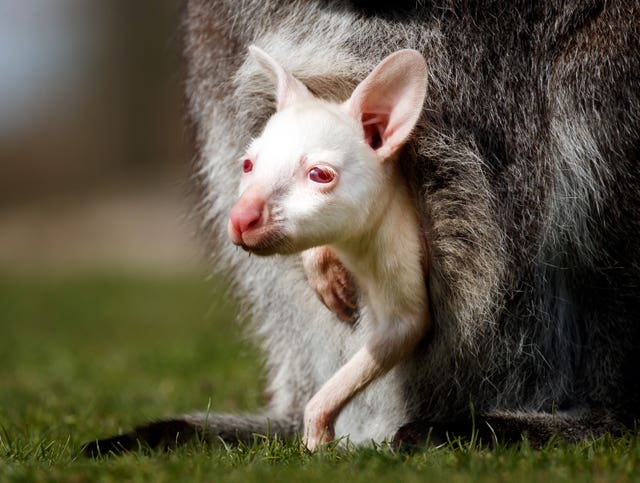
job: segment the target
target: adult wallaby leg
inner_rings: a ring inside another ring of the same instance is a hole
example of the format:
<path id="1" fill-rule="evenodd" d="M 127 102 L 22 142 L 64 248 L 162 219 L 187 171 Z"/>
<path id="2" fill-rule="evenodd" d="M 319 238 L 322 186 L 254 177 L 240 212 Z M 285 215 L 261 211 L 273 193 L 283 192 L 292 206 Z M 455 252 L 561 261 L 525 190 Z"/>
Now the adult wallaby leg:
<path id="1" fill-rule="evenodd" d="M 119 435 L 90 442 L 83 446 L 84 454 L 92 457 L 135 450 L 145 446 L 153 448 L 165 449 L 183 444 L 196 439 L 209 443 L 223 442 L 232 445 L 251 442 L 255 435 L 265 435 L 272 438 L 293 439 L 296 435 L 301 433 L 302 423 L 301 418 L 271 418 L 267 416 L 196 413 L 169 419 L 156 421 L 135 427 L 132 431 Z"/>

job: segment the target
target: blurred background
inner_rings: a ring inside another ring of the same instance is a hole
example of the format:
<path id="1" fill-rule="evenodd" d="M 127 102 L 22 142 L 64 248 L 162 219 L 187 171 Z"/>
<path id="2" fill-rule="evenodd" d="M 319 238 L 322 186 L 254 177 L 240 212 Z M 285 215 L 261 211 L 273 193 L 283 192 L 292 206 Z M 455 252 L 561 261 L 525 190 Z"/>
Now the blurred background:
<path id="1" fill-rule="evenodd" d="M 179 31 L 180 0 L 0 0 L 0 271 L 70 272 L 91 270 L 184 271 L 205 270 L 193 234 L 195 229 L 185 217 L 189 210 L 184 195 L 188 181 L 188 158 L 181 118 Z"/>
<path id="2" fill-rule="evenodd" d="M 182 0 L 0 0 L 0 481 L 3 467 L 35 455 L 53 454 L 74 462 L 82 443 L 155 418 L 197 410 L 247 411 L 261 405 L 261 371 L 256 351 L 241 342 L 233 305 L 223 281 L 207 276 L 210 268 L 196 241 L 187 199 L 190 156 L 186 149 L 181 110 L 179 26 Z"/>

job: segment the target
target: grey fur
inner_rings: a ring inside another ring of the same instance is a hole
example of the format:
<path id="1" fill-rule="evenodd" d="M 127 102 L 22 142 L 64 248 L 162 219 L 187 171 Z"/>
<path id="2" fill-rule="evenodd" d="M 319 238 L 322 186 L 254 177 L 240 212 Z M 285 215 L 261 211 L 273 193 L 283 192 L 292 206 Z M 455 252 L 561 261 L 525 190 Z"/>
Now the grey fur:
<path id="1" fill-rule="evenodd" d="M 376 383 L 347 407 L 337 423 L 336 434 L 349 433 L 355 442 L 391 437 L 400 428 L 454 427 L 469 420 L 469 401 L 485 424 L 544 437 L 555 430 L 571 438 L 631 427 L 640 410 L 639 350 L 640 333 L 640 2 L 560 1 L 473 2 L 442 0 L 395 3 L 395 12 L 381 2 L 189 0 L 185 17 L 186 99 L 198 155 L 197 178 L 203 193 L 200 209 L 203 236 L 209 241 L 216 268 L 230 275 L 252 322 L 250 328 L 266 354 L 270 399 L 266 414 L 297 432 L 305 402 L 359 344 L 361 332 L 343 323 L 321 306 L 307 286 L 298 257 L 252 258 L 234 248 L 225 236 L 226 219 L 234 199 L 239 173 L 233 162 L 274 110 L 271 84 L 252 62 L 245 62 L 248 44 L 260 45 L 320 96 L 341 100 L 386 55 L 401 48 L 417 48 L 428 61 L 430 79 L 424 115 L 404 159 L 430 250 L 429 280 L 434 316 L 434 333 L 407 362 Z M 222 430 L 210 424 L 212 434 Z"/>

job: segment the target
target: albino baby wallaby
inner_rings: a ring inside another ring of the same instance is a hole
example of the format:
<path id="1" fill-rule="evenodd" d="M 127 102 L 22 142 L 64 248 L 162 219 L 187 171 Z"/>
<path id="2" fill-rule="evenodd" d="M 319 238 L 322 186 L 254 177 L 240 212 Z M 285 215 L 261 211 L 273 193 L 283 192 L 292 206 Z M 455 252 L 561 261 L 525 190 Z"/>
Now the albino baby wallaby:
<path id="1" fill-rule="evenodd" d="M 310 450 L 334 438 L 334 424 L 342 408 L 372 381 L 385 373 L 410 353 L 431 326 L 424 272 L 425 250 L 411 197 L 396 161 L 421 113 L 426 90 L 426 63 L 421 54 L 413 50 L 401 50 L 387 57 L 357 86 L 349 99 L 340 105 L 314 97 L 301 82 L 286 71 L 264 51 L 251 45 L 250 53 L 277 84 L 277 111 L 269 120 L 260 136 L 252 141 L 240 164 L 244 172 L 240 186 L 240 197 L 231 210 L 228 229 L 232 242 L 257 255 L 288 254 L 305 250 L 305 265 L 313 267 L 313 260 L 335 255 L 354 276 L 363 297 L 362 323 L 370 330 L 367 343 L 325 383 L 306 405 L 304 417 L 306 444 Z"/>

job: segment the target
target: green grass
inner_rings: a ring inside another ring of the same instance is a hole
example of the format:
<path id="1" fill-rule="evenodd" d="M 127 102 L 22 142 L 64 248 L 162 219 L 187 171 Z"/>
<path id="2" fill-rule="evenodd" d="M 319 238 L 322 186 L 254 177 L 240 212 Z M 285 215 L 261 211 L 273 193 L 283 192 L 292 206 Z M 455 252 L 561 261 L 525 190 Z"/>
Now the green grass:
<path id="1" fill-rule="evenodd" d="M 215 289 L 215 283 L 205 282 L 199 277 L 152 278 L 106 275 L 47 278 L 0 275 L 0 481 L 186 481 L 350 481 L 539 481 L 639 481 L 640 437 L 630 436 L 617 440 L 602 438 L 577 444 L 557 443 L 536 451 L 524 442 L 517 446 L 490 448 L 467 442 L 453 441 L 442 447 L 430 447 L 409 456 L 386 447 L 342 450 L 327 448 L 312 456 L 298 444 L 285 444 L 256 437 L 255 443 L 237 448 L 205 447 L 196 442 L 168 453 L 148 451 L 91 461 L 79 455 L 80 444 L 99 436 L 110 435 L 146 420 L 194 410 L 249 411 L 261 405 L 262 370 L 252 347 L 241 342 L 232 307 Z"/>

